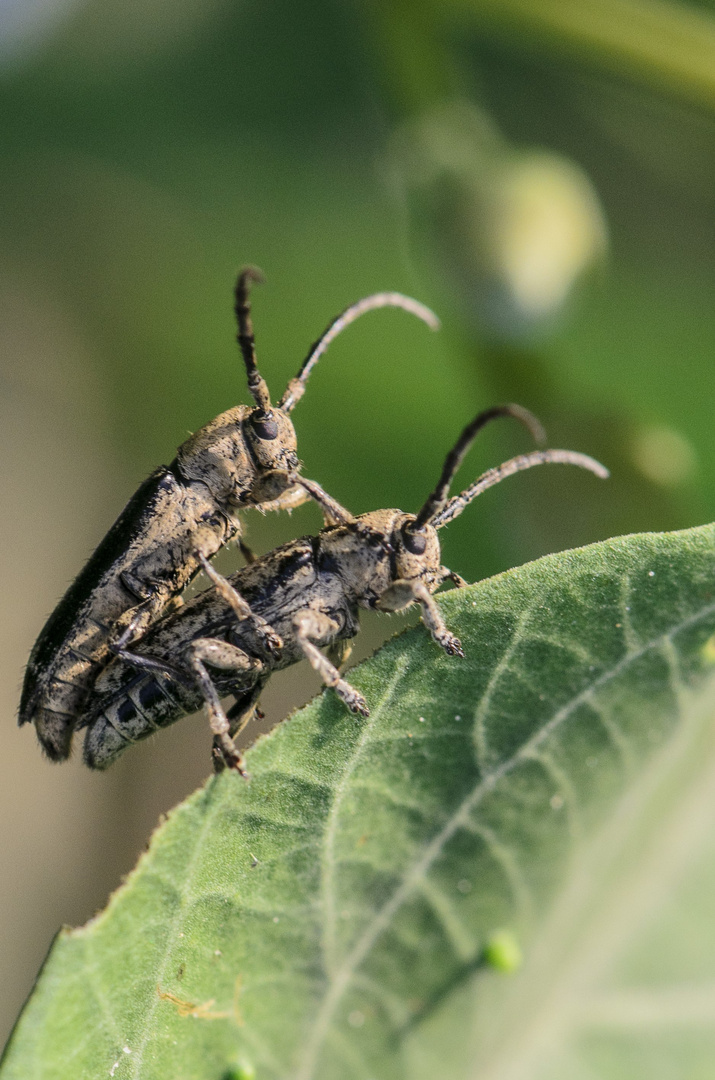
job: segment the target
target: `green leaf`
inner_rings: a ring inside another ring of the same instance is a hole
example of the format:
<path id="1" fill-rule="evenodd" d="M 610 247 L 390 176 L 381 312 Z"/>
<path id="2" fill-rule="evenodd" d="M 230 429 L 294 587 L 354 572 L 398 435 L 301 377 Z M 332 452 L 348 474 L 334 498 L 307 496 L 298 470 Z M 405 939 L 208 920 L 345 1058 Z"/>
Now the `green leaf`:
<path id="1" fill-rule="evenodd" d="M 690 911 L 715 875 L 712 798 L 715 738 L 709 719 L 715 670 L 715 526 L 680 533 L 628 537 L 547 558 L 442 598 L 445 619 L 464 641 L 465 660 L 443 656 L 420 626 L 395 639 L 350 676 L 372 705 L 372 717 L 358 723 L 327 693 L 257 744 L 249 756 L 250 784 L 230 774 L 214 778 L 171 814 L 126 883 L 87 927 L 61 932 L 10 1042 L 1 1079 L 164 1080 L 391 1078 L 536 1076 L 645 1075 L 654 1040 L 643 1029 L 643 1015 L 677 1019 L 692 1002 L 710 1063 L 714 1046 L 708 988 L 715 984 L 715 955 L 702 961 L 703 902 L 692 941 L 663 912 L 671 884 L 687 885 Z M 712 865 L 704 877 L 699 853 L 708 842 Z M 676 1034 L 660 1055 L 683 1051 Z M 689 987 L 675 986 L 684 961 Z M 695 866 L 701 878 L 688 884 L 687 871 Z"/>

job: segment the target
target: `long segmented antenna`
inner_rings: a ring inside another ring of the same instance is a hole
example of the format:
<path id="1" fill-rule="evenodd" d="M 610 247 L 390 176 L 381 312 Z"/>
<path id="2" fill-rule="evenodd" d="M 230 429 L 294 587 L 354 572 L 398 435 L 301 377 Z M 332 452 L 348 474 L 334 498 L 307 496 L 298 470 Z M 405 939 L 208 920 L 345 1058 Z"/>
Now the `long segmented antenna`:
<path id="1" fill-rule="evenodd" d="M 307 378 L 319 359 L 340 332 L 362 315 L 370 311 L 386 307 L 398 307 L 417 317 L 433 330 L 438 330 L 441 324 L 437 316 L 428 307 L 413 299 L 398 292 L 382 292 L 365 297 L 346 309 L 331 322 L 321 336 L 313 343 L 296 377 L 290 381 L 278 407 L 289 413 L 304 394 Z"/>
<path id="2" fill-rule="evenodd" d="M 545 432 L 539 420 L 525 408 L 515 404 L 505 404 L 485 410 L 479 414 L 465 427 L 452 450 L 448 454 L 438 483 L 419 512 L 414 522 L 408 527 L 410 532 L 419 532 L 444 506 L 451 483 L 479 431 L 488 423 L 497 418 L 504 417 L 511 417 L 519 421 L 529 430 L 537 444 L 545 442 Z"/>
<path id="3" fill-rule="evenodd" d="M 257 267 L 247 266 L 240 272 L 235 289 L 235 312 L 238 328 L 237 339 L 246 369 L 249 390 L 258 407 L 264 415 L 269 415 L 271 411 L 270 394 L 266 383 L 257 368 L 254 332 L 251 318 L 250 287 L 252 283 L 264 283 L 265 279 L 262 272 Z"/>
<path id="4" fill-rule="evenodd" d="M 470 502 L 489 488 L 499 483 L 510 475 L 544 464 L 567 464 L 576 466 L 590 471 L 602 479 L 607 479 L 610 473 L 601 463 L 587 455 L 578 452 L 558 449 L 548 449 L 517 456 L 485 472 L 466 490 L 451 499 L 432 518 L 431 523 L 437 530 L 461 514 Z"/>

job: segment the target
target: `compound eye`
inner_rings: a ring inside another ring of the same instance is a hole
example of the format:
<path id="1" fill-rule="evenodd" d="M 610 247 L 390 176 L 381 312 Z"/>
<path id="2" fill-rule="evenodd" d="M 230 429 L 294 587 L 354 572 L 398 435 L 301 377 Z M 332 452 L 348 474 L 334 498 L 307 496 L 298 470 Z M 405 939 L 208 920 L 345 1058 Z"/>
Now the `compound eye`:
<path id="1" fill-rule="evenodd" d="M 251 419 L 251 423 L 254 431 L 258 438 L 265 441 L 275 440 L 278 435 L 278 425 L 272 417 L 255 414 Z"/>
<path id="2" fill-rule="evenodd" d="M 426 547 L 426 538 L 422 533 L 409 531 L 406 527 L 401 530 L 402 539 L 405 549 L 410 553 L 418 556 L 424 554 Z"/>

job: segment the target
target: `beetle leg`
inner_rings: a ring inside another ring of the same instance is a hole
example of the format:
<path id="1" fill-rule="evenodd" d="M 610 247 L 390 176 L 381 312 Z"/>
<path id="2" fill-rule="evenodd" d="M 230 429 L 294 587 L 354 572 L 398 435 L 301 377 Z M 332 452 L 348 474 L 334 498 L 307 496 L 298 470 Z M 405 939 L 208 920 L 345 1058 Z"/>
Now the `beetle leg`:
<path id="1" fill-rule="evenodd" d="M 332 687 L 351 711 L 367 717 L 370 712 L 362 695 L 345 680 L 341 676 L 336 668 L 313 642 L 323 638 L 331 632 L 339 629 L 338 624 L 321 611 L 307 609 L 296 614 L 293 619 L 293 625 L 298 642 L 304 654 L 325 685 Z"/>
<path id="2" fill-rule="evenodd" d="M 311 497 L 306 490 L 298 486 L 294 486 L 286 490 L 283 494 L 272 500 L 262 502 L 260 506 L 260 511 L 264 513 L 272 511 L 284 510 L 289 512 L 308 501 Z"/>
<path id="3" fill-rule="evenodd" d="M 329 646 L 327 650 L 327 658 L 339 669 L 346 663 L 352 653 L 353 645 L 349 640 L 343 639 Z"/>
<path id="4" fill-rule="evenodd" d="M 161 673 L 170 677 L 184 687 L 191 687 L 192 683 L 186 672 L 166 661 L 150 655 L 137 654 L 125 649 L 114 649 L 118 658 L 138 669 Z"/>
<path id="5" fill-rule="evenodd" d="M 284 510 L 289 512 L 308 501 L 311 497 L 315 498 L 314 494 L 309 492 L 301 486 L 295 486 L 287 490 L 284 494 L 273 500 L 262 503 L 259 509 L 264 512 Z M 320 499 L 317 499 L 323 513 L 324 526 L 340 524 L 342 519 L 334 516 Z M 319 489 L 322 497 L 322 489 Z"/>
<path id="6" fill-rule="evenodd" d="M 239 621 L 250 620 L 254 630 L 262 645 L 272 657 L 276 657 L 283 647 L 283 641 L 264 619 L 254 613 L 249 605 L 224 576 L 214 569 L 203 554 L 199 552 L 198 557 L 205 572 L 216 587 L 217 591 L 231 608 Z"/>
<path id="7" fill-rule="evenodd" d="M 240 538 L 238 540 L 238 546 L 247 565 L 253 564 L 257 559 L 257 557 L 253 550 Z"/>
<path id="8" fill-rule="evenodd" d="M 448 580 L 450 580 L 456 588 L 465 588 L 469 583 L 457 573 L 448 569 L 447 567 L 443 566 L 440 569 L 440 576 L 439 585 Z"/>
<path id="9" fill-rule="evenodd" d="M 398 611 L 408 606 L 415 601 L 420 604 L 422 620 L 434 640 L 450 655 L 464 656 L 459 639 L 448 630 L 433 598 L 422 581 L 396 580 L 382 594 L 377 604 L 378 609 L 385 611 Z"/>
<path id="10" fill-rule="evenodd" d="M 230 734 L 232 726 L 221 704 L 220 699 L 206 666 L 207 663 L 222 670 L 251 673 L 256 675 L 263 665 L 260 661 L 251 657 L 238 647 L 217 639 L 207 638 L 200 638 L 193 641 L 188 650 L 188 660 L 208 709 L 211 729 L 214 734 L 214 748 L 219 749 L 227 767 L 235 770 L 246 778 L 242 756 L 235 746 Z"/>
<path id="11" fill-rule="evenodd" d="M 236 700 L 226 713 L 231 725 L 231 734 L 232 738 L 237 737 L 243 730 L 252 718 L 262 719 L 266 716 L 260 709 L 254 693 L 247 705 L 245 696 Z"/>
<path id="12" fill-rule="evenodd" d="M 158 593 L 150 595 L 139 604 L 123 613 L 117 620 L 114 626 L 113 633 L 108 642 L 109 651 L 121 656 L 126 647 L 141 637 L 159 613 L 163 611 L 166 597 Z"/>
<path id="13" fill-rule="evenodd" d="M 240 696 L 228 710 L 226 715 L 230 723 L 229 737 L 233 740 L 239 735 L 253 718 L 263 719 L 264 715 L 258 707 L 257 699 L 260 694 L 261 687 L 257 686 L 249 694 Z M 225 769 L 226 764 L 218 736 L 214 736 L 212 752 L 214 771 L 220 773 Z"/>
<path id="14" fill-rule="evenodd" d="M 148 582 L 140 573 L 127 570 L 120 573 L 120 579 L 125 589 L 139 601 L 135 606 L 123 612 L 115 622 L 108 643 L 109 650 L 119 656 L 129 646 L 141 639 L 152 624 L 161 615 L 166 615 L 181 605 L 180 596 L 172 597 L 167 582 Z M 215 555 L 220 545 L 216 534 L 212 529 L 201 527 L 193 538 L 196 545 L 198 558 L 203 560 Z M 193 563 L 192 572 L 197 567 Z"/>

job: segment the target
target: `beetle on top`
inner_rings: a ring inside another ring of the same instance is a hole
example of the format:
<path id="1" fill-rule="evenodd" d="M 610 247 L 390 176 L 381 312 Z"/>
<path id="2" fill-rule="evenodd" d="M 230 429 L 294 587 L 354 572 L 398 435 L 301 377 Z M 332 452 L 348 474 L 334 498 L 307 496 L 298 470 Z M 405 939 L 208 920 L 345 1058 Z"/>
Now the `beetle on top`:
<path id="1" fill-rule="evenodd" d="M 130 656 L 129 650 L 165 611 L 181 604 L 181 592 L 206 561 L 231 540 L 241 543 L 240 510 L 253 506 L 265 510 L 292 509 L 310 496 L 295 480 L 299 467 L 295 429 L 289 415 L 304 391 L 308 375 L 335 336 L 361 314 L 383 307 L 400 307 L 436 329 L 440 324 L 429 308 L 399 293 L 383 292 L 363 298 L 334 319 L 314 345 L 277 405 L 272 405 L 268 388 L 258 369 L 250 307 L 250 284 L 263 279 L 259 270 L 248 266 L 239 275 L 234 293 L 238 338 L 254 406 L 238 405 L 219 415 L 184 442 L 170 465 L 159 467 L 140 487 L 49 618 L 32 651 L 26 671 L 19 712 L 19 724 L 34 722 L 42 748 L 53 761 L 69 757 L 73 732 L 95 680 L 114 656 Z M 262 643 L 269 651 L 276 646 L 275 635 L 266 627 Z"/>

